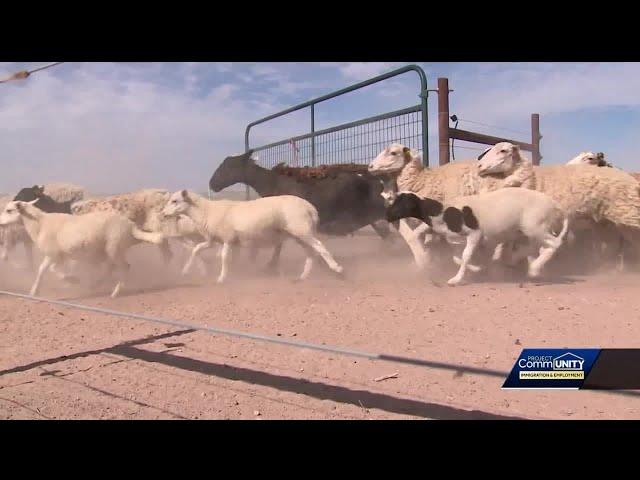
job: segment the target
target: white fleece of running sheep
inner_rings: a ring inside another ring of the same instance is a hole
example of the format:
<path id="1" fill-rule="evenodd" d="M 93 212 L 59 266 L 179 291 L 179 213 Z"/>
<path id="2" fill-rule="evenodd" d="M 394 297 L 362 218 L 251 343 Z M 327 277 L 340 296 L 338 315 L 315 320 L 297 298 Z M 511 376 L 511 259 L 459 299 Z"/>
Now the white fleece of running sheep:
<path id="1" fill-rule="evenodd" d="M 44 257 L 31 290 L 30 295 L 37 295 L 43 273 L 50 269 L 62 279 L 66 279 L 65 274 L 56 269 L 69 260 L 89 262 L 107 262 L 111 271 L 118 273 L 118 281 L 112 293 L 112 297 L 117 296 L 122 286 L 128 267 L 125 257 L 126 250 L 131 246 L 142 241 L 157 244 L 164 242 L 162 234 L 145 232 L 141 230 L 132 222 L 120 214 L 113 212 L 95 212 L 79 216 L 56 213 L 45 213 L 33 205 L 37 200 L 30 202 L 10 201 L 0 215 L 0 225 L 22 223 L 32 241 Z"/>
<path id="2" fill-rule="evenodd" d="M 493 146 L 478 162 L 479 175 L 507 174 L 511 177 L 522 177 L 522 182 L 511 186 L 520 186 L 542 192 L 554 199 L 572 220 L 577 219 L 591 221 L 596 223 L 606 221 L 630 235 L 640 233 L 640 186 L 634 177 L 623 171 L 615 168 L 602 168 L 591 165 L 569 165 L 533 166 L 530 161 L 520 155 L 520 149 L 507 141 Z"/>
<path id="3" fill-rule="evenodd" d="M 30 257 L 31 249 L 30 241 L 27 233 L 23 226 L 19 224 L 12 224 L 10 225 L 0 225 L 0 260 L 5 261 L 8 259 L 10 251 L 14 249 L 18 243 L 24 244 Z M 12 201 L 13 197 L 9 196 L 0 197 L 0 211 L 4 210 L 7 204 Z"/>
<path id="4" fill-rule="evenodd" d="M 98 198 L 91 198 L 72 204 L 71 210 L 74 215 L 81 215 L 91 212 L 101 211 L 118 212 L 133 222 L 142 230 L 162 233 L 166 239 L 175 239 L 190 251 L 199 243 L 204 240 L 192 220 L 185 216 L 173 217 L 164 217 L 161 211 L 171 195 L 169 191 L 161 189 L 145 189 L 138 191 Z M 168 245 L 162 245 L 161 249 L 166 261 L 170 260 L 171 254 Z M 202 273 L 206 273 L 206 264 L 200 259 L 200 268 Z"/>
<path id="5" fill-rule="evenodd" d="M 273 246 L 279 249 L 286 238 L 292 238 L 303 247 L 307 255 L 300 280 L 306 279 L 311 270 L 315 254 L 319 254 L 333 271 L 341 273 L 342 269 L 316 236 L 319 217 L 316 208 L 309 202 L 299 197 L 287 195 L 260 198 L 250 201 L 209 200 L 190 191 L 184 190 L 173 193 L 162 212 L 167 216 L 185 215 L 193 221 L 205 241 L 195 247 L 184 271 L 188 270 L 193 260 L 200 251 L 210 247 L 215 243 L 223 243 L 220 255 L 222 264 L 218 282 L 222 283 L 227 277 L 228 263 L 232 245 L 237 244 L 253 246 Z"/>
<path id="6" fill-rule="evenodd" d="M 460 266 L 457 274 L 447 282 L 451 285 L 459 284 L 463 280 L 466 269 L 478 270 L 469 263 L 474 252 L 481 242 L 495 247 L 499 244 L 518 240 L 522 236 L 526 237 L 538 253 L 537 257 L 529 257 L 529 276 L 537 277 L 545 265 L 561 245 L 568 228 L 568 218 L 555 202 L 545 194 L 530 190 L 518 188 L 505 188 L 489 192 L 457 198 L 441 205 L 441 211 L 430 216 L 434 231 L 448 239 L 463 238 L 466 242 L 461 258 L 453 257 Z M 451 231 L 446 222 L 446 211 L 450 206 L 462 213 L 467 207 L 478 224 L 462 224 L 460 233 Z M 425 202 L 414 193 L 404 193 L 394 199 L 388 211 L 396 208 L 396 212 L 406 215 L 409 211 L 406 205 L 416 205 L 416 202 Z"/>

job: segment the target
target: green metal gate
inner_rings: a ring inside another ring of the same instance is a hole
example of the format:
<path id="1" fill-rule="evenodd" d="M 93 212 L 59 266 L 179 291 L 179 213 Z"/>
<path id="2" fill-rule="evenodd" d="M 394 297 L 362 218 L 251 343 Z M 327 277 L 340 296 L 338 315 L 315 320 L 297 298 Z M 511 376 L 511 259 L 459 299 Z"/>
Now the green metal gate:
<path id="1" fill-rule="evenodd" d="M 328 165 L 338 163 L 368 163 L 388 144 L 397 142 L 422 151 L 424 165 L 429 165 L 428 143 L 427 84 L 425 72 L 418 65 L 409 65 L 404 67 L 300 104 L 250 123 L 245 130 L 245 151 L 253 148 L 261 166 L 271 168 L 282 162 L 294 166 L 305 166 Z M 421 103 L 406 108 L 343 124 L 318 131 L 315 130 L 315 106 L 320 103 L 409 72 L 418 73 L 421 87 L 417 93 Z M 261 146 L 252 146 L 250 142 L 251 128 L 305 108 L 310 108 L 310 129 L 308 133 Z M 247 187 L 247 198 L 249 198 L 249 187 Z"/>

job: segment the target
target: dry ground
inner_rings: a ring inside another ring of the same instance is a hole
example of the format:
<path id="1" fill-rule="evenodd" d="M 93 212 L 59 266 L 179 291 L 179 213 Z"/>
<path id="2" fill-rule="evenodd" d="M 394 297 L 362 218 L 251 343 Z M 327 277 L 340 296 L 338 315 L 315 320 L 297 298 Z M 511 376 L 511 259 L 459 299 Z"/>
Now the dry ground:
<path id="1" fill-rule="evenodd" d="M 633 393 L 573 391 L 502 391 L 504 377 L 374 361 L 172 328 L 0 296 L 0 418 L 123 419 L 405 419 L 542 418 L 553 419 L 627 419 L 640 417 L 640 396 Z M 348 276 L 340 281 L 318 263 L 307 283 L 292 282 L 302 268 L 301 251 L 295 243 L 285 246 L 280 276 L 261 272 L 269 254 L 262 252 L 258 266 L 250 265 L 246 251 L 236 250 L 228 284 L 215 285 L 218 264 L 212 252 L 207 252 L 214 271 L 208 279 L 194 274 L 182 279 L 178 274 L 182 252 L 168 269 L 161 264 L 159 251 L 142 245 L 131 250 L 132 278 L 123 297 L 113 300 L 106 295 L 109 286 L 97 294 L 81 287 L 59 286 L 48 276 L 41 295 L 102 307 L 287 338 L 507 372 L 523 347 L 636 347 L 640 338 L 639 274 L 602 273 L 588 276 L 552 277 L 553 281 L 536 284 L 497 278 L 454 288 L 442 286 L 452 271 L 433 273 L 433 279 L 414 273 L 406 247 L 399 241 L 385 251 L 379 238 L 366 235 L 326 241 L 327 246 L 344 265 Z M 5 264 L 0 266 L 0 289 L 27 292 L 33 276 Z M 376 382 L 375 378 L 396 373 L 397 378 Z"/>

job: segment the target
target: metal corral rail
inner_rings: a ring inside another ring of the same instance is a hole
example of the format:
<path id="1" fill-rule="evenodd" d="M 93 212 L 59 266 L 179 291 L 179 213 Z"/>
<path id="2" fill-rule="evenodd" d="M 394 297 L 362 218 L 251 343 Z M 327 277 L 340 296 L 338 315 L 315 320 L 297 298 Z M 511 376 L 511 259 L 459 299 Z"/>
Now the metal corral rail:
<path id="1" fill-rule="evenodd" d="M 424 367 L 451 370 L 462 373 L 478 374 L 502 378 L 506 378 L 508 372 L 479 367 L 452 364 L 444 362 L 373 352 L 364 351 L 338 346 L 290 340 L 282 338 L 223 328 L 195 325 L 176 320 L 132 313 L 73 303 L 61 300 L 56 300 L 13 292 L 0 290 L 0 296 L 4 296 L 80 310 L 103 314 L 121 318 L 145 321 L 183 329 L 246 339 L 287 346 L 333 353 L 347 356 L 351 356 L 395 363 L 412 365 Z"/>
<path id="2" fill-rule="evenodd" d="M 252 148 L 259 158 L 258 163 L 267 168 L 271 168 L 282 162 L 294 166 L 305 166 L 328 165 L 338 163 L 367 163 L 379 153 L 388 143 L 398 142 L 423 152 L 423 163 L 429 165 L 428 144 L 427 87 L 426 73 L 418 65 L 409 65 L 294 106 L 250 123 L 245 130 L 245 152 Z M 315 131 L 315 105 L 320 103 L 409 72 L 416 72 L 420 78 L 419 104 L 325 129 L 319 131 Z M 265 145 L 251 147 L 250 142 L 250 132 L 253 127 L 306 108 L 310 108 L 310 133 L 281 140 Z M 247 198 L 249 198 L 249 190 L 247 186 Z"/>

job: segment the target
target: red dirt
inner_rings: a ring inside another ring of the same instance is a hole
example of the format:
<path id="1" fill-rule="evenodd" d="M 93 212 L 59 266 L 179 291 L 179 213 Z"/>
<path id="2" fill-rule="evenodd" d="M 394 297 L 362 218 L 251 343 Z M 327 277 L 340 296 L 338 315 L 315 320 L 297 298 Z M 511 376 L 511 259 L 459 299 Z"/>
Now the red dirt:
<path id="1" fill-rule="evenodd" d="M 640 417 L 640 393 L 533 390 L 503 391 L 501 377 L 375 361 L 178 329 L 0 296 L 0 418 L 125 419 L 183 418 L 228 419 L 391 419 L 403 418 L 458 419 L 505 417 L 563 419 L 627 419 Z M 214 272 L 206 279 L 194 274 L 182 279 L 178 274 L 182 253 L 169 270 L 160 264 L 160 253 L 144 246 L 131 251 L 132 278 L 120 299 L 108 298 L 109 284 L 98 297 L 81 288 L 55 285 L 53 275 L 46 280 L 40 295 L 114 309 L 292 339 L 508 372 L 523 347 L 636 347 L 640 336 L 640 299 L 637 294 L 638 274 L 603 273 L 542 284 L 494 280 L 454 288 L 438 286 L 451 272 L 435 274 L 436 284 L 414 273 L 406 247 L 400 241 L 385 251 L 379 238 L 360 236 L 325 241 L 328 247 L 345 267 L 347 278 L 340 281 L 318 262 L 307 283 L 292 282 L 302 269 L 301 251 L 294 243 L 284 246 L 281 276 L 271 276 L 260 271 L 269 258 L 266 251 L 259 256 L 257 268 L 249 264 L 246 251 L 236 250 L 227 285 L 215 285 L 218 264 L 212 252 L 207 252 Z M 0 289 L 27 292 L 33 277 L 4 264 L 0 273 Z M 398 377 L 378 382 L 374 379 L 396 373 Z"/>

